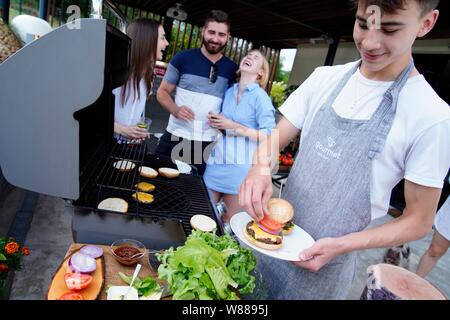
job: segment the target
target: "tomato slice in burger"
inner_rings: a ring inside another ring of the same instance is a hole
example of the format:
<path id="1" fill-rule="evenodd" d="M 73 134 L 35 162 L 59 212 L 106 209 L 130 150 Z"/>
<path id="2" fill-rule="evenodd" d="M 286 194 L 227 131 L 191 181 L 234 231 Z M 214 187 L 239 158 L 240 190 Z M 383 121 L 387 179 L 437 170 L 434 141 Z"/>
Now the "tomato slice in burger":
<path id="1" fill-rule="evenodd" d="M 74 273 L 66 273 L 64 277 L 66 285 L 69 290 L 81 290 L 89 286 L 93 279 L 94 278 L 90 275 L 86 274 Z"/>
<path id="2" fill-rule="evenodd" d="M 272 220 L 266 216 L 259 222 L 263 227 L 264 227 L 270 230 L 274 231 L 278 231 L 282 228 L 282 224 L 280 224 Z"/>
<path id="3" fill-rule="evenodd" d="M 59 300 L 84 300 L 83 296 L 79 293 L 73 292 L 68 292 L 62 295 L 62 296 L 57 299 Z"/>

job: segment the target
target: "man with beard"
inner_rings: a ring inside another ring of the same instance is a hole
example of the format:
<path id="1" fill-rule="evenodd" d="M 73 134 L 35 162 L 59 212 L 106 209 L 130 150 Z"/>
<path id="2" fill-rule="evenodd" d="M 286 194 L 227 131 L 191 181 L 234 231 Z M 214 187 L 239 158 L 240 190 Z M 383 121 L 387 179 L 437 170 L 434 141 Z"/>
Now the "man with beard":
<path id="1" fill-rule="evenodd" d="M 176 54 L 170 62 L 163 80 L 157 92 L 157 98 L 161 105 L 171 113 L 168 126 L 157 147 L 156 154 L 169 156 L 180 159 L 196 166 L 199 174 L 203 175 L 207 158 L 209 151 L 205 151 L 206 147 L 214 141 L 217 135 L 217 129 L 208 126 L 208 113 L 219 113 L 224 93 L 236 80 L 237 64 L 223 55 L 222 51 L 225 47 L 230 34 L 230 24 L 227 13 L 219 10 L 212 10 L 205 19 L 205 23 L 202 29 L 202 47 L 198 49 L 191 49 L 182 51 Z M 171 94 L 176 87 L 175 99 L 171 98 Z"/>

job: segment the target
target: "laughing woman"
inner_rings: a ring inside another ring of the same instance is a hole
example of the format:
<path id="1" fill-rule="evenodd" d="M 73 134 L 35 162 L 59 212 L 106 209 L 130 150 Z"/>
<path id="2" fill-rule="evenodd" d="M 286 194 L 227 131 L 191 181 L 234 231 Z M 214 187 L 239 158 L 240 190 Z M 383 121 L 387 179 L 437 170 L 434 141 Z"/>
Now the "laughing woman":
<path id="1" fill-rule="evenodd" d="M 205 183 L 212 192 L 216 202 L 222 199 L 229 210 L 222 217 L 223 222 L 228 222 L 232 216 L 241 209 L 238 203 L 238 193 L 239 187 L 252 165 L 253 154 L 259 140 L 269 134 L 275 126 L 275 111 L 270 98 L 264 89 L 267 83 L 269 75 L 269 64 L 265 58 L 259 50 L 253 50 L 241 61 L 238 73 L 240 78 L 238 83 L 227 90 L 222 106 L 221 115 L 209 114 L 209 125 L 220 130 L 224 133 L 218 140 L 208 160 L 204 178 Z"/>
<path id="2" fill-rule="evenodd" d="M 164 51 L 168 44 L 163 27 L 157 21 L 140 18 L 133 21 L 127 28 L 127 34 L 131 39 L 131 51 L 130 72 L 128 80 L 124 85 L 113 90 L 115 97 L 115 115 L 114 130 L 115 136 L 119 141 L 126 140 L 137 140 L 147 138 L 149 134 L 147 129 L 139 128 L 137 125 L 144 113 L 146 101 L 151 92 L 151 88 L 153 80 L 153 68 L 157 60 L 161 60 Z"/>

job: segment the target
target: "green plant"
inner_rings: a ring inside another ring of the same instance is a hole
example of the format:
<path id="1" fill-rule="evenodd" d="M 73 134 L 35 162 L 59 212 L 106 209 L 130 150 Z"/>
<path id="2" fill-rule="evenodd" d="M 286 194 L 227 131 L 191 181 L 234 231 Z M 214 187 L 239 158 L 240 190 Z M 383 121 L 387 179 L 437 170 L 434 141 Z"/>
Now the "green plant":
<path id="1" fill-rule="evenodd" d="M 272 87 L 270 93 L 270 97 L 271 97 L 274 104 L 277 108 L 281 106 L 281 104 L 285 101 L 286 97 L 285 90 L 286 92 L 287 86 L 284 82 L 279 82 L 275 81 L 274 83 L 273 81 Z"/>
<path id="2" fill-rule="evenodd" d="M 0 237 L 0 298 L 4 297 L 7 276 L 9 271 L 14 270 L 19 270 L 21 267 L 21 260 L 22 256 L 29 254 L 29 248 L 24 246 L 22 247 L 12 238 Z"/>

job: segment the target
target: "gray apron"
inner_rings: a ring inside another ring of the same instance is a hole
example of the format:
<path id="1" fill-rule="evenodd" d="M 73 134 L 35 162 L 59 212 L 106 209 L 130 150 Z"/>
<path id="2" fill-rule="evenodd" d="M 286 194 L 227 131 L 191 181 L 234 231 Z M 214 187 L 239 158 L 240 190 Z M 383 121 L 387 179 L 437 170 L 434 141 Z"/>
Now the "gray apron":
<path id="1" fill-rule="evenodd" d="M 382 101 L 370 120 L 355 120 L 342 118 L 334 111 L 332 104 L 352 75 L 356 72 L 359 64 L 345 74 L 327 100 L 314 117 L 310 130 L 303 138 L 298 155 L 286 183 L 282 197 L 292 203 L 295 209 L 294 221 L 316 240 L 326 237 L 338 237 L 363 230 L 371 221 L 370 187 L 372 168 L 372 159 L 381 152 L 394 119 L 399 94 L 414 67 L 412 60 L 407 67 L 384 94 Z M 334 258 L 320 270 L 315 273 L 296 266 L 292 263 L 257 254 L 258 267 L 269 290 L 269 297 L 273 299 L 345 299 L 349 293 L 355 273 L 356 253 L 352 252 Z"/>

